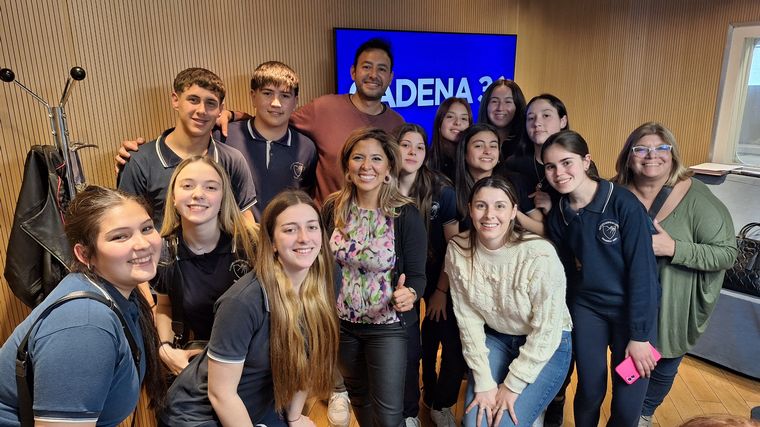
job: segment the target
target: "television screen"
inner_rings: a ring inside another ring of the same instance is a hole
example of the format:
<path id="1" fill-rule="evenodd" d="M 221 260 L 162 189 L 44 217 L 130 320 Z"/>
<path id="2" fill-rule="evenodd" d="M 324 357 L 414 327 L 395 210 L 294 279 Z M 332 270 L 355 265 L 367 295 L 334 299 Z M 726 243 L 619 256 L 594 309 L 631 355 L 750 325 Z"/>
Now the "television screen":
<path id="1" fill-rule="evenodd" d="M 384 39 L 391 44 L 394 60 L 393 71 L 394 77 L 382 100 L 404 117 L 406 121 L 422 125 L 431 134 L 434 117 L 438 107 L 445 99 L 453 96 L 467 99 L 471 105 L 476 122 L 481 97 L 486 88 L 497 78 L 513 79 L 515 62 L 517 35 L 448 33 L 335 28 L 336 84 L 336 93 L 355 93 L 355 87 L 350 74 L 356 49 L 365 41 L 375 37 Z"/>

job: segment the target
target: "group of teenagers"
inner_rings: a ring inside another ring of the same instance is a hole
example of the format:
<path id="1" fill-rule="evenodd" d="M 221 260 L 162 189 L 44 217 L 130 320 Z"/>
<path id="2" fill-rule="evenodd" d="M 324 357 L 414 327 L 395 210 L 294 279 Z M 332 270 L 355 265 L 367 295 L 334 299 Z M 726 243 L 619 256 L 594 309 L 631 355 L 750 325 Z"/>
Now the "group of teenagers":
<path id="1" fill-rule="evenodd" d="M 298 76 L 286 65 L 272 60 L 257 67 L 250 84 L 255 116 L 224 109 L 224 84 L 213 72 L 195 67 L 176 76 L 171 97 L 177 124 L 153 141 L 123 142 L 117 190 L 91 185 L 74 197 L 65 215 L 65 230 L 75 258 L 70 273 L 14 331 L 0 351 L 0 425 L 19 425 L 20 403 L 15 377 L 17 349 L 26 336 L 33 369 L 33 415 L 39 425 L 116 426 L 134 411 L 143 385 L 160 426 L 314 426 L 303 412 L 308 396 L 328 398 L 331 424 L 349 424 L 349 402 L 360 426 L 418 426 L 421 399 L 437 427 L 457 426 L 453 412 L 463 377 L 467 379 L 464 426 L 562 425 L 566 387 L 574 369 L 578 376 L 573 411 L 577 427 L 596 426 L 611 376 L 610 426 L 646 425 L 671 388 L 681 360 L 704 331 L 718 297 L 724 271 L 736 258 L 734 227 L 726 207 L 682 165 L 674 135 L 660 123 L 646 123 L 636 128 L 622 145 L 612 180 L 599 178 L 584 137 L 570 129 L 568 110 L 558 97 L 544 93 L 527 100 L 512 80 L 498 79 L 483 93 L 477 121 L 465 99 L 449 98 L 438 107 L 430 140 L 421 125 L 409 123 L 380 101 L 393 77 L 393 56 L 389 44 L 375 38 L 359 46 L 351 71 L 356 93 L 321 96 L 297 110 Z M 87 299 L 72 300 L 39 317 L 45 309 L 62 297 L 79 290 L 95 290 L 113 302 L 112 307 Z M 630 385 L 613 370 L 629 356 L 640 378 Z"/>

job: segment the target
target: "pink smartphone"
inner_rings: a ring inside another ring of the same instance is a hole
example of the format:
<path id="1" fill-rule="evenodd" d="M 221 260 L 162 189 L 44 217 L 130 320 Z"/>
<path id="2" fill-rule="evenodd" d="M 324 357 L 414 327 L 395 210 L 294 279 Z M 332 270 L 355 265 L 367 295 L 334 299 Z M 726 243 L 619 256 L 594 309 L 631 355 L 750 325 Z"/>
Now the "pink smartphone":
<path id="1" fill-rule="evenodd" d="M 630 356 L 624 359 L 615 369 L 618 375 L 628 384 L 632 384 L 640 378 L 640 376 Z M 655 361 L 659 361 L 661 357 L 660 353 L 650 344 L 650 348 L 654 357 Z"/>

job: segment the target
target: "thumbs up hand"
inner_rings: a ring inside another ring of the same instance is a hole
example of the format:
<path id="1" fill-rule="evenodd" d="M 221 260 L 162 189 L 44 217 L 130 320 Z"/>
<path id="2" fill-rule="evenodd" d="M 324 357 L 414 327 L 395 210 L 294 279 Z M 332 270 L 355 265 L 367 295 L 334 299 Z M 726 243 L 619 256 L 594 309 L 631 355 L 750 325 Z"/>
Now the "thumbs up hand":
<path id="1" fill-rule="evenodd" d="M 405 283 L 406 278 L 405 274 L 401 274 L 399 278 L 397 286 L 392 297 L 394 308 L 397 312 L 404 312 L 412 310 L 415 302 L 417 298 L 416 293 L 412 288 L 406 288 Z"/>

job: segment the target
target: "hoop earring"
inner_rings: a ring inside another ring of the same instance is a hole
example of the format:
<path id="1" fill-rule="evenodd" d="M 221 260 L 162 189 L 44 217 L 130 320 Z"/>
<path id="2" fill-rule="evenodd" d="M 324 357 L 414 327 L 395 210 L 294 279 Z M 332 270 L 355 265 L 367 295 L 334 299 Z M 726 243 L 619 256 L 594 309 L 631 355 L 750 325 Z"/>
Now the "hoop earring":
<path id="1" fill-rule="evenodd" d="M 386 184 L 390 184 L 392 179 L 390 175 L 386 175 L 384 179 L 384 183 Z"/>

